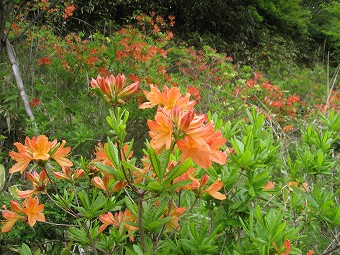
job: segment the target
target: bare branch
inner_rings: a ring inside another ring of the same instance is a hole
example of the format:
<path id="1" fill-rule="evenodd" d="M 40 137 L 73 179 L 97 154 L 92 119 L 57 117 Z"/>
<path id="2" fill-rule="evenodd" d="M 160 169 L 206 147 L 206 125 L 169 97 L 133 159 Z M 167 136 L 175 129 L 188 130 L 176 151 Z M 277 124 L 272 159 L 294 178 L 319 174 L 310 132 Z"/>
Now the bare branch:
<path id="1" fill-rule="evenodd" d="M 21 32 L 16 38 L 12 40 L 12 43 L 14 43 L 20 40 L 21 38 L 35 22 L 45 15 L 48 11 L 54 7 L 59 1 L 60 0 L 54 0 L 46 9 L 35 17 Z"/>
<path id="2" fill-rule="evenodd" d="M 7 39 L 10 32 L 12 28 L 12 26 L 16 18 L 21 11 L 22 9 L 25 5 L 27 1 L 22 1 L 20 5 L 19 6 L 19 7 L 15 12 L 12 18 L 10 25 L 8 26 L 7 33 L 4 35 L 3 40 Z M 8 16 L 9 14 L 12 10 L 8 12 Z M 7 16 L 6 20 L 8 18 Z"/>
<path id="3" fill-rule="evenodd" d="M 336 245 L 336 246 L 330 249 L 325 251 L 325 252 L 322 253 L 322 255 L 327 255 L 339 249 L 340 249 L 340 245 Z"/>

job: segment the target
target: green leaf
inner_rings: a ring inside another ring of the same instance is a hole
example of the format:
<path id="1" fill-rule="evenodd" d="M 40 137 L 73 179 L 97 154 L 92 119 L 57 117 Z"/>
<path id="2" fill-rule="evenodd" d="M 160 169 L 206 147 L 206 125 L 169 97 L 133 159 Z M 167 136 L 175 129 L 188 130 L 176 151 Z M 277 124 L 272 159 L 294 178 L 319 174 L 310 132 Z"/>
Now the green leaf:
<path id="1" fill-rule="evenodd" d="M 191 159 L 186 159 L 186 160 L 172 168 L 167 174 L 167 176 L 164 182 L 165 185 L 169 184 L 170 182 L 179 176 L 187 171 L 192 164 L 193 163 Z"/>
<path id="2" fill-rule="evenodd" d="M 61 255 L 66 255 L 70 254 L 70 251 L 72 247 L 73 243 L 73 241 L 70 241 L 64 249 L 62 250 Z"/>
<path id="3" fill-rule="evenodd" d="M 124 175 L 122 171 L 116 171 L 118 170 L 114 168 L 105 164 L 98 162 L 94 162 L 94 165 L 100 170 L 106 173 L 111 174 L 113 175 L 116 180 L 125 180 L 125 179 Z"/>
<path id="4" fill-rule="evenodd" d="M 130 199 L 129 200 L 128 196 L 125 196 L 124 201 L 125 199 L 125 203 L 130 212 L 135 216 L 138 217 L 138 210 L 137 205 L 132 203 Z"/>
<path id="5" fill-rule="evenodd" d="M 19 254 L 22 255 L 32 255 L 32 252 L 29 246 L 24 243 L 22 243 L 22 245 L 19 251 Z"/>
<path id="6" fill-rule="evenodd" d="M 78 196 L 83 205 L 86 209 L 86 210 L 90 210 L 90 202 L 88 196 L 88 195 L 83 189 L 82 191 L 78 193 Z"/>
<path id="7" fill-rule="evenodd" d="M 245 150 L 241 157 L 239 158 L 238 163 L 242 166 L 246 166 L 250 160 L 252 155 L 252 154 L 250 150 Z"/>
<path id="8" fill-rule="evenodd" d="M 71 238 L 78 242 L 83 243 L 81 244 L 87 245 L 89 244 L 89 240 L 85 231 L 86 230 L 80 229 L 78 229 L 74 227 L 70 227 L 68 230 L 69 235 L 70 233 Z"/>
<path id="9" fill-rule="evenodd" d="M 125 153 L 125 159 L 127 159 L 129 155 L 133 148 L 134 143 L 134 139 L 133 137 L 130 143 L 128 143 L 129 145 Z"/>
<path id="10" fill-rule="evenodd" d="M 13 197 L 17 199 L 20 199 L 19 195 L 18 197 L 18 192 L 17 185 L 12 185 L 14 186 L 9 187 L 9 191 L 12 196 Z"/>
<path id="11" fill-rule="evenodd" d="M 169 163 L 169 162 L 171 154 L 171 151 L 169 150 L 164 150 L 159 156 L 159 158 L 161 169 L 164 169 L 164 173 L 167 168 Z M 163 176 L 164 178 L 164 174 L 163 172 Z"/>
<path id="12" fill-rule="evenodd" d="M 232 142 L 233 147 L 235 150 L 236 154 L 242 154 L 244 151 L 244 144 L 239 140 L 235 137 L 231 139 L 231 144 Z"/>
<path id="13" fill-rule="evenodd" d="M 157 182 L 152 182 L 148 184 L 147 187 L 148 188 L 152 190 L 159 191 L 161 191 L 163 188 L 163 186 Z"/>
<path id="14" fill-rule="evenodd" d="M 154 221 L 150 223 L 146 226 L 149 231 L 151 231 L 159 227 L 160 226 L 160 222 L 158 221 Z"/>
<path id="15" fill-rule="evenodd" d="M 255 192 L 254 188 L 251 186 L 250 188 L 249 186 L 248 192 L 251 197 L 254 197 L 256 193 Z"/>
<path id="16" fill-rule="evenodd" d="M 41 253 L 40 249 L 38 249 L 35 253 L 34 255 L 40 255 Z"/>
<path id="17" fill-rule="evenodd" d="M 133 249 L 136 253 L 138 255 L 143 255 L 143 252 L 139 246 L 135 245 L 133 245 Z"/>
<path id="18" fill-rule="evenodd" d="M 120 164 L 119 153 L 117 148 L 109 138 L 108 139 L 108 144 L 107 142 L 106 152 L 110 160 L 113 164 L 115 167 L 115 168 L 119 170 L 121 168 Z"/>
<path id="19" fill-rule="evenodd" d="M 178 188 L 180 188 L 189 184 L 192 183 L 192 180 L 185 180 L 181 181 L 174 183 L 170 186 L 163 190 L 166 191 L 172 191 Z"/>
<path id="20" fill-rule="evenodd" d="M 282 236 L 284 229 L 285 231 L 286 226 L 286 222 L 283 222 L 283 223 L 279 225 L 279 226 L 276 230 L 276 231 L 273 237 L 272 236 L 272 240 L 273 240 L 281 234 Z"/>
<path id="21" fill-rule="evenodd" d="M 155 151 L 151 146 L 149 150 L 149 155 L 150 161 L 154 171 L 155 172 L 157 177 L 160 183 L 161 180 L 162 182 L 164 172 L 162 171 L 161 167 L 160 162 L 157 155 Z"/>

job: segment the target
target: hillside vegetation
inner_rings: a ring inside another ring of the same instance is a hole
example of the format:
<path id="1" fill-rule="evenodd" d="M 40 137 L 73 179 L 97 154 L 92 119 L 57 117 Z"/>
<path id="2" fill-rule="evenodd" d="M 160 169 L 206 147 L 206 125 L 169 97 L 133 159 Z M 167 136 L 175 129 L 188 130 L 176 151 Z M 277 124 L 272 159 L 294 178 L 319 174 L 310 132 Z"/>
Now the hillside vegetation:
<path id="1" fill-rule="evenodd" d="M 9 0 L 0 2 L 0 77 L 0 204 L 4 205 L 2 211 L 0 241 L 0 254 L 262 254 L 338 254 L 340 246 L 339 234 L 340 214 L 339 200 L 340 96 L 339 92 L 340 26 L 340 6 L 338 1 L 277 1 L 265 0 L 243 1 L 103 1 L 95 0 L 77 1 L 21 1 Z"/>

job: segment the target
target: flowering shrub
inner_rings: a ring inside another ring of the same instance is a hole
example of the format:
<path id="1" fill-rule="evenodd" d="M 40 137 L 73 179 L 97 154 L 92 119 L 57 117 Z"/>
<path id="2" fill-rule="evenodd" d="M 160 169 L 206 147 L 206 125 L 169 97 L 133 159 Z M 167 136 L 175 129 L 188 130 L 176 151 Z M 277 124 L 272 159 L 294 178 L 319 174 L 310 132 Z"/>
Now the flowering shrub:
<path id="1" fill-rule="evenodd" d="M 297 91 L 287 91 L 265 79 L 260 72 L 236 65 L 233 59 L 207 46 L 203 50 L 173 45 L 171 28 L 175 20 L 173 16 L 164 18 L 150 12 L 150 15 L 138 14 L 135 18 L 137 27 L 126 26 L 109 36 L 97 33 L 87 37 L 80 33 L 57 37 L 46 27 L 28 35 L 31 49 L 36 46 L 39 50 L 35 65 L 40 74 L 31 78 L 35 85 L 30 104 L 34 109 L 41 130 L 59 138 L 52 140 L 29 130 L 24 143 L 14 142 L 15 149 L 8 153 L 14 163 L 7 171 L 15 177 L 8 180 L 9 187 L 4 194 L 1 245 L 7 250 L 11 244 L 25 242 L 34 250 L 38 249 L 49 255 L 54 249 L 64 254 L 253 254 L 302 254 L 325 253 L 337 245 L 335 235 L 339 226 L 339 207 L 337 203 L 338 155 L 340 116 L 336 111 L 338 107 L 337 92 L 330 89 L 328 102 L 319 106 L 325 115 L 318 115 L 318 121 L 306 127 L 297 119 L 304 115 L 300 111 L 309 105 Z M 60 234 L 55 238 L 49 237 L 41 226 L 50 226 Z M 71 17 L 74 10 L 70 4 L 61 9 L 66 20 Z M 97 94 L 107 105 L 97 101 L 92 94 Z M 51 78 L 56 79 L 55 86 L 48 86 Z M 23 244 L 20 250 L 23 254 L 29 247 Z M 111 75 L 112 70 L 128 74 Z M 0 167 L 0 181 L 6 171 Z M 19 230 L 23 230 L 22 238 L 18 238 Z M 86 115 L 86 124 L 80 121 Z"/>
<path id="2" fill-rule="evenodd" d="M 337 215 L 338 208 L 333 201 L 333 197 L 329 196 L 327 202 L 335 207 L 331 210 L 329 206 L 324 207 L 321 200 L 315 200 L 322 190 L 317 186 L 309 188 L 307 181 L 301 182 L 301 169 L 305 169 L 310 176 L 307 180 L 318 174 L 326 174 L 333 169 L 335 162 L 330 155 L 332 144 L 339 140 L 338 132 L 339 115 L 324 116 L 324 123 L 333 129 L 320 134 L 309 126 L 304 137 L 306 149 L 297 153 L 297 160 L 289 159 L 286 177 L 272 170 L 281 164 L 279 144 L 265 125 L 265 117 L 254 110 L 248 112 L 249 124 L 239 123 L 234 127 L 227 123 L 223 126 L 217 116 L 196 115 L 194 109 L 196 102 L 188 91 L 183 95 L 178 87 L 164 87 L 160 90 L 154 85 L 144 92 L 147 101 L 139 105 L 140 109 L 158 107 L 153 120 L 147 120 L 151 140 L 146 145 L 143 158 L 136 158 L 133 151 L 134 141 L 127 141 L 129 111 L 120 107 L 124 104 L 123 98 L 134 95 L 138 90 L 139 82 L 125 86 L 126 80 L 123 74 L 106 77 L 99 76 L 91 81 L 92 88 L 111 108 L 106 120 L 111 130 L 107 142 L 97 146 L 94 159 L 81 163 L 82 170 L 68 158 L 71 148 L 65 147 L 66 141 L 49 140 L 45 135 L 25 139 L 25 144 L 14 143 L 18 150 L 9 152 L 10 157 L 16 162 L 8 172 L 23 174 L 26 170 L 26 177 L 32 183 L 33 189 L 12 191 L 24 201 L 11 200 L 10 204 L 12 211 L 4 207 L 2 232 L 8 232 L 19 222 L 28 223 L 31 228 L 48 221 L 48 216 L 44 211 L 45 204 L 56 206 L 73 219 L 62 226 L 68 226 L 63 252 L 73 247 L 88 254 L 133 253 L 142 254 L 191 252 L 195 254 L 240 251 L 244 250 L 246 255 L 261 250 L 263 254 L 274 253 L 288 254 L 292 251 L 302 252 L 296 248 L 291 248 L 291 242 L 299 241 L 299 234 L 305 229 L 294 227 L 294 222 L 300 221 L 298 214 L 292 219 L 287 208 L 312 221 L 316 217 L 323 217 L 330 229 L 340 224 Z M 281 200 L 284 205 L 270 208 L 266 214 L 259 206 L 266 207 Z M 313 254 L 313 250 L 307 244 L 303 247 L 307 254 Z M 309 152 L 317 150 L 318 158 L 311 159 Z M 293 202 L 293 198 L 304 202 L 305 206 Z M 312 161 L 319 164 L 317 168 L 311 168 Z M 72 240 L 71 246 L 65 244 L 67 239 Z M 327 138 L 315 140 L 320 135 Z M 244 236 L 238 235 L 241 230 Z"/>

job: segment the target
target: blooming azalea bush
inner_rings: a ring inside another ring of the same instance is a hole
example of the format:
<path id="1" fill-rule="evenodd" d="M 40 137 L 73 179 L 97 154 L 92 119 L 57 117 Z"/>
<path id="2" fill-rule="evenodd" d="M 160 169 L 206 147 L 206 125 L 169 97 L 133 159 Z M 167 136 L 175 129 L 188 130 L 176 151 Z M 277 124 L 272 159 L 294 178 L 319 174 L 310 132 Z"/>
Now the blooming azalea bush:
<path id="1" fill-rule="evenodd" d="M 0 177 L 10 174 L 0 199 L 3 204 L 0 241 L 5 253 L 11 248 L 22 253 L 30 249 L 47 254 L 60 253 L 69 254 L 308 254 L 328 252 L 336 246 L 339 225 L 338 184 L 338 152 L 340 117 L 338 110 L 338 94 L 335 89 L 329 91 L 329 100 L 321 102 L 318 107 L 322 112 L 311 125 L 300 120 L 313 107 L 294 82 L 289 92 L 282 85 L 274 85 L 259 72 L 247 67 L 239 67 L 233 59 L 207 46 L 201 50 L 173 44 L 171 28 L 176 18 L 172 16 L 164 18 L 153 13 L 149 15 L 139 14 L 134 17 L 137 25 L 124 27 L 107 36 L 98 32 L 88 36 L 72 33 L 62 37 L 55 36 L 47 26 L 28 34 L 29 49 L 37 48 L 34 70 L 27 79 L 35 85 L 28 88 L 30 99 L 42 135 L 26 128 L 27 137 L 18 140 L 8 154 L 12 164 L 0 171 Z M 23 116 L 18 110 L 18 97 L 6 98 L 6 111 Z M 68 20 L 75 9 L 66 4 L 60 11 Z M 126 74 L 111 75 L 112 70 Z M 315 110 L 306 119 L 317 115 Z M 5 83 L 5 89 L 14 89 Z"/>
<path id="2" fill-rule="evenodd" d="M 313 230 L 307 225 L 312 224 L 313 228 L 326 227 L 323 234 L 326 240 L 339 224 L 338 206 L 332 193 L 336 180 L 336 159 L 332 158 L 333 146 L 339 139 L 339 129 L 340 115 L 333 111 L 321 118 L 326 131 L 318 131 L 313 125 L 304 130 L 303 146 L 290 151 L 283 159 L 279 148 L 282 142 L 276 139 L 263 114 L 259 114 L 254 108 L 247 112 L 247 120 L 241 119 L 237 123 L 223 122 L 217 114 L 195 114 L 196 101 L 189 92 L 182 93 L 179 87 L 162 87 L 151 84 L 149 90 L 144 90 L 145 100 L 135 111 L 141 111 L 147 108 L 157 108 L 154 117 L 147 121 L 150 138 L 141 157 L 135 156 L 134 140 L 127 140 L 129 111 L 123 108 L 124 101 L 138 92 L 139 81 L 127 85 L 125 75 L 119 74 L 106 77 L 98 76 L 90 81 L 92 90 L 111 107 L 106 120 L 111 130 L 106 142 L 97 146 L 92 160 L 83 159 L 79 162 L 69 159 L 71 148 L 66 146 L 66 141 L 49 140 L 45 135 L 25 139 L 25 143 L 15 143 L 17 150 L 8 153 L 14 162 L 8 173 L 25 175 L 32 187 L 24 191 L 16 186 L 10 190 L 17 198 L 10 201 L 10 210 L 4 205 L 2 233 L 12 232 L 19 224 L 27 224 L 35 230 L 37 224 L 50 224 L 64 227 L 64 237 L 59 247 L 64 253 L 81 252 L 88 254 L 156 254 L 160 253 L 173 254 L 231 254 L 237 252 L 241 254 L 293 254 L 297 253 L 310 254 L 325 247 L 317 245 L 312 240 L 300 236 L 305 234 L 309 236 Z M 51 222 L 52 214 L 44 209 L 47 205 L 55 207 L 68 217 L 67 221 Z M 333 182 L 323 189 L 317 184 L 316 179 L 326 175 L 334 176 Z M 43 246 L 39 247 L 47 254 L 49 250 Z M 319 197 L 323 194 L 328 194 L 323 198 Z"/>
<path id="3" fill-rule="evenodd" d="M 129 83 L 140 82 L 140 89 L 136 95 L 125 103 L 130 112 L 131 129 L 147 131 L 146 120 L 151 117 L 152 111 L 136 112 L 130 104 L 143 100 L 142 90 L 148 88 L 150 84 L 156 84 L 159 88 L 177 86 L 184 90 L 188 89 L 198 102 L 196 106 L 197 112 L 223 112 L 225 119 L 243 115 L 247 107 L 255 105 L 270 118 L 280 121 L 280 127 L 296 126 L 295 119 L 309 114 L 314 117 L 315 103 L 319 108 L 327 102 L 319 95 L 306 97 L 305 92 L 299 89 L 305 81 L 294 81 L 294 84 L 274 84 L 265 78 L 263 74 L 253 69 L 240 66 L 230 57 L 206 46 L 201 50 L 195 49 L 184 44 L 176 45 L 171 30 L 176 20 L 174 16 L 162 17 L 154 13 L 146 14 L 138 13 L 133 18 L 135 26 L 127 25 L 108 34 L 94 33 L 88 36 L 83 33 L 70 33 L 64 36 L 57 36 L 48 25 L 27 31 L 27 52 L 19 52 L 26 56 L 31 49 L 37 49 L 35 53 L 36 58 L 28 61 L 27 69 L 36 71 L 27 73 L 24 82 L 32 85 L 27 87 L 30 102 L 37 120 L 37 124 L 42 133 L 53 133 L 58 139 L 67 139 L 74 149 L 88 151 L 110 131 L 104 124 L 105 109 L 97 114 L 93 114 L 100 105 L 99 101 L 91 98 L 90 86 L 88 77 L 109 76 L 111 71 L 129 73 L 126 78 Z M 17 123 L 25 115 L 24 111 L 15 111 L 18 107 L 16 97 L 3 103 L 11 123 Z M 17 87 L 7 84 L 3 90 L 4 97 L 10 94 L 14 97 Z M 32 126 L 24 131 L 31 136 L 38 135 Z M 146 136 L 142 135 L 136 144 L 142 144 Z M 105 130 L 104 135 L 96 130 Z M 84 116 L 92 116 L 85 121 Z M 337 103 L 336 93 L 333 102 Z M 313 83 L 314 87 L 323 87 Z M 101 128 L 92 129 L 93 125 Z M 90 99 L 92 104 L 86 104 Z"/>

